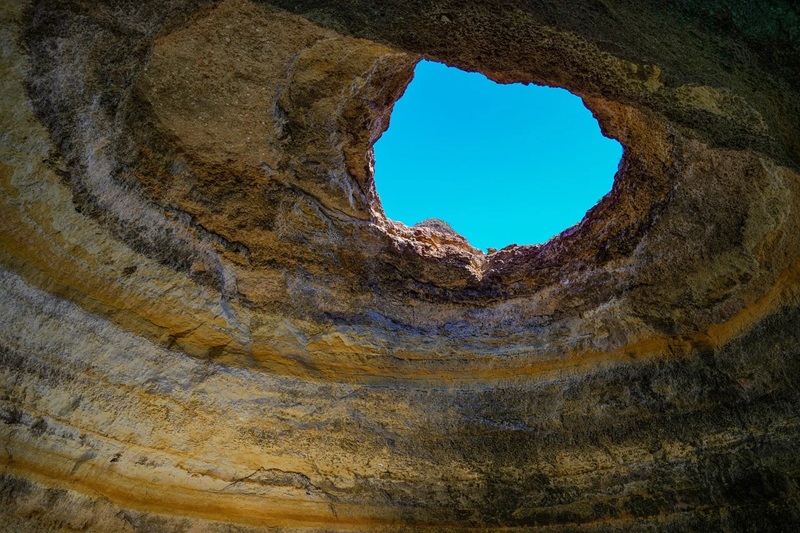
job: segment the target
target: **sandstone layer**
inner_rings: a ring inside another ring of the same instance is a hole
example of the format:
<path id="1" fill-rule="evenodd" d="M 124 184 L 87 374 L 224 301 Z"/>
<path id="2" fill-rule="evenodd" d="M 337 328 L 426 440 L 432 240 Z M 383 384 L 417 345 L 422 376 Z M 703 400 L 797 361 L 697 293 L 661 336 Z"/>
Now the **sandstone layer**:
<path id="1" fill-rule="evenodd" d="M 10 0 L 0 5 L 0 460 L 0 529 L 7 531 L 509 531 L 796 530 L 800 522 L 800 9 L 790 0 L 402 1 L 224 1 Z M 373 180 L 373 147 L 422 57 L 485 74 L 494 80 L 562 86 L 581 96 L 604 130 L 626 147 L 613 188 L 578 224 L 541 246 L 511 246 L 485 256 L 462 237 L 435 224 L 411 228 L 385 218 Z"/>

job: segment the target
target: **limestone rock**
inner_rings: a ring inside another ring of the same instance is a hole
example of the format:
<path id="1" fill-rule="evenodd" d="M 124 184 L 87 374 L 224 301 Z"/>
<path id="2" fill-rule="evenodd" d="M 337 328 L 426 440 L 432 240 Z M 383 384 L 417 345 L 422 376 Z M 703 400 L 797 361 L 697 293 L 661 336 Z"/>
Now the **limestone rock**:
<path id="1" fill-rule="evenodd" d="M 0 529 L 11 531 L 479 531 L 792 530 L 800 527 L 800 417 L 800 10 L 788 0 L 633 2 L 622 0 L 562 2 L 235 0 L 221 1 L 13 0 L 0 4 L 0 455 Z M 486 255 L 440 223 L 409 227 L 385 218 L 372 178 L 373 148 L 422 56 L 500 80 L 562 86 L 581 96 L 607 133 L 626 148 L 612 191 L 577 225 L 541 246 L 511 246 Z"/>

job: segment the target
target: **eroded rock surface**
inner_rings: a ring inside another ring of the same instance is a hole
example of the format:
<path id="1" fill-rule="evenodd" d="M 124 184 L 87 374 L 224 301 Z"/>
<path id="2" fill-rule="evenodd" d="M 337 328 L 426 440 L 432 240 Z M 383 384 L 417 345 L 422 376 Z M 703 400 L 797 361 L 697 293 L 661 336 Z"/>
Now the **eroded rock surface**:
<path id="1" fill-rule="evenodd" d="M 793 530 L 800 526 L 800 389 L 800 98 L 800 11 L 787 1 L 555 2 L 194 1 L 136 2 L 65 0 L 3 3 L 0 7 L 0 203 L 0 488 L 0 525 L 8 531 L 515 530 Z M 613 189 L 579 224 L 542 246 L 514 246 L 486 255 L 437 222 L 410 228 L 385 218 L 372 179 L 372 148 L 422 56 L 483 73 L 501 82 L 523 81 L 563 86 L 582 96 L 605 132 L 626 146 Z"/>

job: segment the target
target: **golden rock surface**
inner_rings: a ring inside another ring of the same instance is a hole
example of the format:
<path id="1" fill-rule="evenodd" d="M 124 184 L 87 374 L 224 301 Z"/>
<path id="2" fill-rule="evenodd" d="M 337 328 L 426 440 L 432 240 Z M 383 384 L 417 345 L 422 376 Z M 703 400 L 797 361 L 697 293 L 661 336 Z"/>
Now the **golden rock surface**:
<path id="1" fill-rule="evenodd" d="M 636 531 L 787 531 L 800 527 L 800 174 L 800 11 L 790 0 L 650 3 L 611 0 L 570 2 L 226 1 L 7 1 L 0 8 L 0 531 Z M 459 235 L 433 225 L 410 228 L 385 218 L 372 180 L 372 145 L 389 124 L 390 113 L 422 56 L 483 73 L 500 82 L 538 82 L 565 87 L 582 96 L 606 132 L 626 147 L 613 189 L 578 224 L 542 246 L 511 246 L 485 256 Z"/>

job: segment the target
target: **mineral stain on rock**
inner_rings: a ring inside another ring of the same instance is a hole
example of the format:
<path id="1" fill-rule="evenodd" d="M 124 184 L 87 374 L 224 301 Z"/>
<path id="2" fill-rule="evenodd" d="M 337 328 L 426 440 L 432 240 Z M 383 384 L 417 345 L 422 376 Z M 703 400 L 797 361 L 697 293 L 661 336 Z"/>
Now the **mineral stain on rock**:
<path id="1" fill-rule="evenodd" d="M 179 0 L 144 2 L 19 1 L 0 4 L 0 214 L 0 529 L 12 531 L 471 531 L 792 530 L 798 528 L 800 364 L 800 136 L 798 8 L 789 0 L 717 2 L 438 2 Z M 374 188 L 371 150 L 422 57 L 506 81 L 562 86 L 581 96 L 605 130 L 626 148 L 613 189 L 579 224 L 543 246 L 509 247 L 486 256 L 439 222 L 409 228 L 386 218 Z"/>

